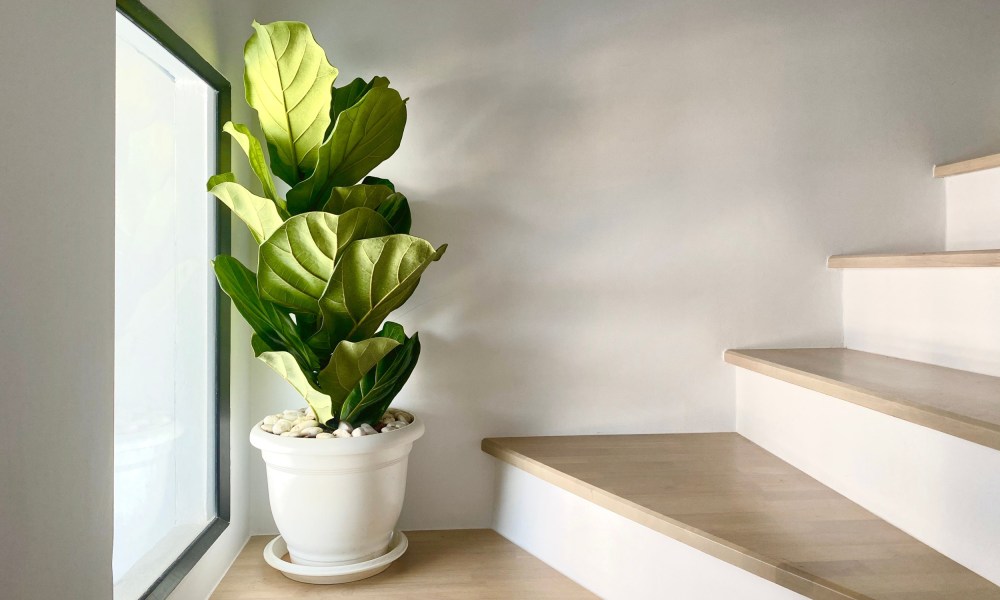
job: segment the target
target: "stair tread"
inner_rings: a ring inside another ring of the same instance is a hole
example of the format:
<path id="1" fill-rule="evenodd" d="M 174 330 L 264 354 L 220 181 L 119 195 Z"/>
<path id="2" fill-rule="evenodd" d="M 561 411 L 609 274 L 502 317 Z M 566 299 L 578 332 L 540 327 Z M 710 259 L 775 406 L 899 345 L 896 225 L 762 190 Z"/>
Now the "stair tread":
<path id="1" fill-rule="evenodd" d="M 1000 267 L 1000 249 L 983 249 L 981 250 L 950 251 L 911 253 L 860 254 L 848 255 L 836 255 L 828 258 L 828 268 L 930 268 L 983 267 Z"/>
<path id="2" fill-rule="evenodd" d="M 982 374 L 843 348 L 800 348 L 796 349 L 760 349 L 728 350 L 725 356 L 729 363 L 832 396 L 976 443 L 1000 450 L 1000 378 Z"/>
<path id="3" fill-rule="evenodd" d="M 406 532 L 409 540 L 408 550 L 382 574 L 357 582 L 334 585 L 313 585 L 290 580 L 266 564 L 262 556 L 263 549 L 273 536 L 253 536 L 248 542 L 212 595 L 212 600 L 272 600 L 308 598 L 336 598 L 398 600 L 421 598 L 543 598 L 554 600 L 592 599 L 596 596 L 491 530 L 472 530 L 422 531 Z"/>
<path id="4" fill-rule="evenodd" d="M 969 173 L 1000 167 L 1000 153 L 991 155 L 942 165 L 935 165 L 933 172 L 934 177 L 938 178 Z"/>
<path id="5" fill-rule="evenodd" d="M 557 486 L 706 553 L 813 599 L 1000 599 L 998 587 L 918 541 L 735 433 L 707 433 L 506 438 L 484 439 L 482 450 Z"/>

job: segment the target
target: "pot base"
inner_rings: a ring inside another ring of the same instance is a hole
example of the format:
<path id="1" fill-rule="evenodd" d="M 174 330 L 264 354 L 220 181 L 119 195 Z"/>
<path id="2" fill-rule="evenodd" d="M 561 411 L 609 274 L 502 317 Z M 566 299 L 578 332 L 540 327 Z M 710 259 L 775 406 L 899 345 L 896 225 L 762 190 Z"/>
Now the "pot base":
<path id="1" fill-rule="evenodd" d="M 356 581 L 377 575 L 386 569 L 405 552 L 408 546 L 408 539 L 402 531 L 395 530 L 386 553 L 376 558 L 354 564 L 329 567 L 308 566 L 291 563 L 283 558 L 287 552 L 287 545 L 280 535 L 271 540 L 264 548 L 263 555 L 267 564 L 279 571 L 287 578 L 304 583 L 317 584 L 336 584 Z"/>

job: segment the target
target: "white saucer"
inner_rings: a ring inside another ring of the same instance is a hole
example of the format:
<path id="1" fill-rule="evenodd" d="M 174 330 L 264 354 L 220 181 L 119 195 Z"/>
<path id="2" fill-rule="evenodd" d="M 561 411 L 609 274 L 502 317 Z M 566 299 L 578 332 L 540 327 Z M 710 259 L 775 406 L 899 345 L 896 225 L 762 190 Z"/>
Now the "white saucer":
<path id="1" fill-rule="evenodd" d="M 334 584 L 351 582 L 371 577 L 383 571 L 406 551 L 409 541 L 402 531 L 395 530 L 386 553 L 373 559 L 353 564 L 328 567 L 309 566 L 294 564 L 283 559 L 288 547 L 280 534 L 265 546 L 263 553 L 265 561 L 288 578 L 300 582 L 315 584 Z"/>

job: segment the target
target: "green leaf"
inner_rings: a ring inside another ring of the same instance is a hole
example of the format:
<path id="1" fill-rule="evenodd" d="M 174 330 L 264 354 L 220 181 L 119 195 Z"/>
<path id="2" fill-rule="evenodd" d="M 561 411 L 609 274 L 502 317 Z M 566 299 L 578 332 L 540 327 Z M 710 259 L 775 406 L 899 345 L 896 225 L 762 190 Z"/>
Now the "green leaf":
<path id="1" fill-rule="evenodd" d="M 271 351 L 262 353 L 257 357 L 292 385 L 303 397 L 316 414 L 318 422 L 329 425 L 334 420 L 333 405 L 330 397 L 317 389 L 292 355 L 283 351 Z"/>
<path id="2" fill-rule="evenodd" d="M 356 208 L 339 215 L 321 212 L 311 212 L 293 216 L 274 231 L 259 248 L 259 289 L 263 298 L 302 313 L 319 314 L 318 301 L 330 280 L 338 255 L 352 242 L 359 239 L 382 236 L 392 231 L 388 223 L 374 211 L 366 208 Z"/>
<path id="3" fill-rule="evenodd" d="M 340 113 L 330 135 L 319 149 L 315 169 L 307 179 L 292 187 L 288 194 L 288 205 L 290 213 L 295 214 L 315 209 L 325 203 L 333 187 L 353 185 L 397 150 L 400 144 L 406 120 L 406 110 L 405 103 L 397 91 L 386 87 L 374 87 L 357 104 Z"/>
<path id="4" fill-rule="evenodd" d="M 393 233 L 409 233 L 411 222 L 410 210 L 406 198 L 401 194 L 393 191 L 390 187 L 380 184 L 359 184 L 345 187 L 334 187 L 331 191 L 329 198 L 322 208 L 324 212 L 339 214 L 356 207 L 363 207 L 375 210 L 384 217 L 391 227 Z"/>
<path id="5" fill-rule="evenodd" d="M 331 128 L 334 125 L 339 114 L 353 106 L 369 91 L 374 87 L 388 87 L 389 81 L 387 78 L 375 76 L 371 82 L 366 82 L 360 78 L 355 79 L 347 85 L 340 88 L 332 87 L 332 99 L 330 115 Z"/>
<path id="6" fill-rule="evenodd" d="M 397 192 L 392 194 L 383 201 L 376 210 L 379 214 L 383 216 L 396 234 L 409 234 L 412 222 L 411 215 L 407 199 L 403 194 Z"/>
<path id="7" fill-rule="evenodd" d="M 257 111 L 271 158 L 271 168 L 278 177 L 293 186 L 309 176 L 317 164 L 318 152 L 330 123 L 331 87 L 339 71 L 328 62 L 324 51 L 316 42 L 308 26 L 301 22 L 281 21 L 263 25 L 253 21 L 254 32 L 244 47 L 246 101 Z"/>
<path id="8" fill-rule="evenodd" d="M 276 203 L 283 210 L 284 201 L 280 199 L 275 188 L 271 174 L 264 157 L 263 151 L 259 142 L 246 125 L 230 122 L 224 124 L 223 131 L 230 134 L 243 150 L 248 158 L 251 168 L 261 183 L 265 196 Z"/>
<path id="9" fill-rule="evenodd" d="M 334 412 L 339 414 L 341 405 L 351 392 L 368 372 L 391 351 L 400 345 L 398 341 L 385 337 L 374 337 L 358 342 L 342 341 L 337 345 L 327 366 L 319 373 L 318 381 L 324 393 L 330 396 Z"/>
<path id="10" fill-rule="evenodd" d="M 362 184 L 367 185 L 383 185 L 390 188 L 393 191 L 395 191 L 395 187 L 393 183 L 388 179 L 380 178 L 372 176 L 367 176 L 362 180 Z"/>
<path id="11" fill-rule="evenodd" d="M 336 187 L 332 188 L 329 198 L 322 208 L 323 211 L 335 214 L 340 214 L 354 208 L 362 207 L 375 210 L 388 198 L 393 194 L 392 190 L 382 185 L 353 185 L 346 187 Z"/>
<path id="12" fill-rule="evenodd" d="M 251 337 L 251 346 L 255 357 L 259 357 L 262 353 L 270 351 L 275 351 L 275 348 L 271 347 L 265 340 L 255 333 Z"/>
<path id="13" fill-rule="evenodd" d="M 340 410 L 341 417 L 353 424 L 369 423 L 374 424 L 382 417 L 406 382 L 416 365 L 420 352 L 419 336 L 415 334 L 410 338 L 406 337 L 401 326 L 388 321 L 378 335 L 393 338 L 401 344 L 378 363 L 352 391 L 343 404 Z M 394 333 L 391 328 L 398 330 Z"/>
<path id="14" fill-rule="evenodd" d="M 235 174 L 231 172 L 228 172 L 219 174 L 210 177 L 207 183 L 207 188 L 209 192 L 217 185 L 220 183 L 229 182 L 235 182 L 236 180 Z"/>
<path id="15" fill-rule="evenodd" d="M 358 341 L 372 336 L 387 316 L 406 301 L 416 288 L 423 270 L 443 255 L 447 246 L 443 245 L 436 250 L 427 241 L 407 235 L 396 234 L 383 237 L 360 240 L 348 246 L 335 266 L 331 279 L 319 302 L 323 317 L 321 333 L 325 334 L 331 345 L 340 340 Z"/>
<path id="16" fill-rule="evenodd" d="M 258 284 L 255 274 L 233 257 L 221 254 L 212 263 L 221 288 L 232 300 L 237 309 L 254 331 L 258 342 L 252 342 L 256 355 L 265 349 L 278 350 L 286 350 L 292 353 L 297 361 L 309 368 L 319 370 L 319 358 L 298 334 L 295 326 L 288 314 L 282 311 L 258 295 Z"/>
<path id="17" fill-rule="evenodd" d="M 256 242 L 260 244 L 282 225 L 282 220 L 274 203 L 270 200 L 254 195 L 241 185 L 234 182 L 228 178 L 232 173 L 222 174 L 209 179 L 209 185 L 215 184 L 209 191 L 230 208 L 248 227 Z"/>

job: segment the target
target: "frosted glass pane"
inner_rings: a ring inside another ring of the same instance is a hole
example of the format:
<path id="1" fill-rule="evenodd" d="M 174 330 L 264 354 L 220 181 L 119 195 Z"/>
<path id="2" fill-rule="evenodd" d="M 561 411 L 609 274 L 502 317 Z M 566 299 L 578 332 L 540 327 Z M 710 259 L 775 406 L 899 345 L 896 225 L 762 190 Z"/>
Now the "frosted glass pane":
<path id="1" fill-rule="evenodd" d="M 215 164 L 215 91 L 130 21 L 117 14 L 116 74 L 115 373 L 115 457 L 113 573 L 116 599 L 131 600 L 141 595 L 171 564 L 215 516 L 214 363 L 214 286 L 209 263 L 214 245 L 213 205 L 203 187 Z"/>

